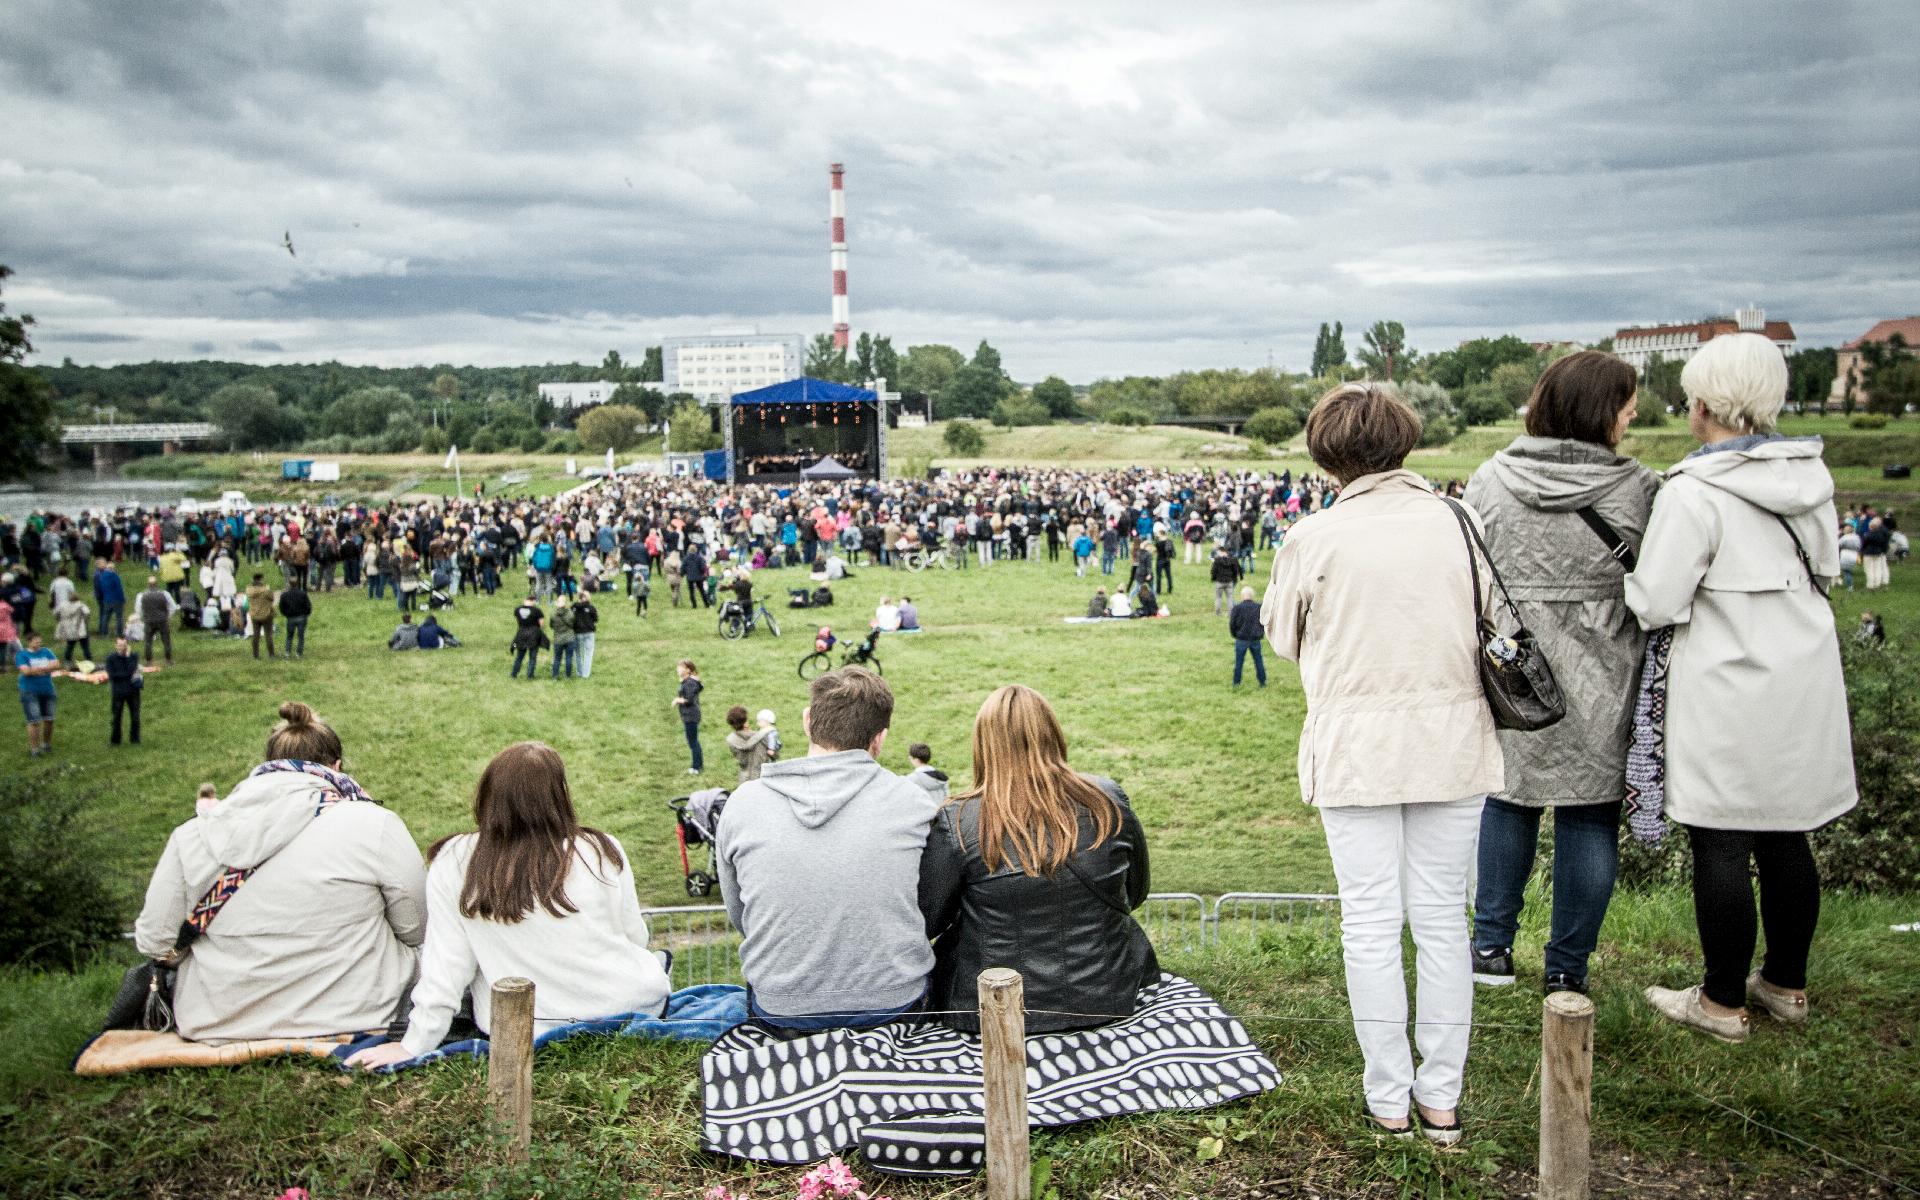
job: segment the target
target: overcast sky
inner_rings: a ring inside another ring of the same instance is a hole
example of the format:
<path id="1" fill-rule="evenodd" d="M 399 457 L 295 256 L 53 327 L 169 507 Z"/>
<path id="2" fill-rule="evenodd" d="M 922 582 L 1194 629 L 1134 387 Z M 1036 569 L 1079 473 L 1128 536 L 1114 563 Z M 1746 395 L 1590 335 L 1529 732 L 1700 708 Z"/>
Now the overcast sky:
<path id="1" fill-rule="evenodd" d="M 577 0 L 564 6 L 249 0 L 229 5 L 10 0 L 0 55 L 0 259 L 16 269 L 3 300 L 38 317 L 37 361 L 125 362 L 155 358 L 496 364 L 635 356 L 661 336 L 743 325 L 811 335 L 829 328 L 827 163 L 847 163 L 852 324 L 909 343 L 993 341 L 1016 379 L 1155 373 L 1206 365 L 1305 367 L 1317 323 L 1400 319 L 1420 351 L 1490 332 L 1593 340 L 1622 325 L 1761 304 L 1811 344 L 1843 342 L 1882 317 L 1920 312 L 1920 93 L 1911 4 L 1363 2 L 1319 3 L 771 3 Z"/>

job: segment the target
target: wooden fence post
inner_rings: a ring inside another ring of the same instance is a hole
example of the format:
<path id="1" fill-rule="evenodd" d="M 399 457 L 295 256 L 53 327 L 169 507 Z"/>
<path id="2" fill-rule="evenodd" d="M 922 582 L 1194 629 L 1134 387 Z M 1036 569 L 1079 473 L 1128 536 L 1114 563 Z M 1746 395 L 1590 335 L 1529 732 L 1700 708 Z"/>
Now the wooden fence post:
<path id="1" fill-rule="evenodd" d="M 1594 1005 L 1587 996 L 1562 991 L 1546 996 L 1543 1005 L 1541 1076 L 1541 1113 L 1539 1139 L 1539 1200 L 1589 1200 L 1590 1175 Z"/>
<path id="2" fill-rule="evenodd" d="M 510 1162 L 525 1163 L 529 1154 L 531 1131 L 534 1004 L 535 988 L 533 982 L 519 976 L 499 979 L 492 986 L 490 1026 L 489 1093 L 496 1128 L 507 1140 L 507 1156 Z"/>
<path id="3" fill-rule="evenodd" d="M 986 1194 L 988 1200 L 1030 1200 L 1031 1174 L 1027 1101 L 1023 982 L 1018 972 L 1004 968 L 989 968 L 978 975 L 977 983 L 982 1037 L 985 1101 Z"/>

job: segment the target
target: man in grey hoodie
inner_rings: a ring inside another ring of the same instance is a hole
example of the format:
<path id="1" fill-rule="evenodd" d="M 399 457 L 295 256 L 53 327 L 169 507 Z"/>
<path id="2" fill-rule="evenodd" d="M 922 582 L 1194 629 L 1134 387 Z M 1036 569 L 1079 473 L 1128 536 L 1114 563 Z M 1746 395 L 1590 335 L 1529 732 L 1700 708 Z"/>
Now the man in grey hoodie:
<path id="1" fill-rule="evenodd" d="M 720 884 L 731 921 L 743 933 L 742 960 L 754 1015 L 768 1024 L 796 1031 L 880 1025 L 920 1004 L 934 960 L 918 901 L 920 861 L 939 802 L 926 791 L 880 766 L 875 758 L 885 741 L 894 703 L 889 687 L 876 673 L 850 666 L 815 678 L 801 722 L 810 742 L 806 758 L 766 764 L 759 777 L 734 791 L 718 830 L 716 849 Z"/>

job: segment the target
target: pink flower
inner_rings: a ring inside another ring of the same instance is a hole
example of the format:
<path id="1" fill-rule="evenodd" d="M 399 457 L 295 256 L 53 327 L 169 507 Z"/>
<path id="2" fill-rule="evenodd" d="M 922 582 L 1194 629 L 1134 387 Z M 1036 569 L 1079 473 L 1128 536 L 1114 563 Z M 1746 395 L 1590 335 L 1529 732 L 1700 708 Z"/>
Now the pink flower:
<path id="1" fill-rule="evenodd" d="M 704 1200 L 739 1200 L 725 1185 L 715 1185 L 704 1193 Z"/>
<path id="2" fill-rule="evenodd" d="M 301 1187 L 296 1186 L 288 1188 L 277 1200 L 311 1200 L 308 1191 Z"/>

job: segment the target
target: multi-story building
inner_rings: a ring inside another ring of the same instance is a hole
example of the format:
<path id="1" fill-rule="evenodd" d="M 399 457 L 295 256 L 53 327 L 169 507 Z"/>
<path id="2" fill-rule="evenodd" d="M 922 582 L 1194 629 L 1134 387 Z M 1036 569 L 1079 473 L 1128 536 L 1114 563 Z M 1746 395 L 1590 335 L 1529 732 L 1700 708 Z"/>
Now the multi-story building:
<path id="1" fill-rule="evenodd" d="M 543 383 L 537 386 L 541 398 L 549 402 L 559 409 L 573 409 L 600 405 L 610 402 L 617 384 L 597 381 L 585 382 Z"/>
<path id="2" fill-rule="evenodd" d="M 1861 349 L 1867 343 L 1889 343 L 1897 333 L 1909 350 L 1920 352 L 1920 316 L 1910 316 L 1903 318 L 1882 320 L 1860 337 L 1843 345 L 1836 354 L 1836 375 L 1830 391 L 1829 405 L 1843 408 L 1849 389 L 1858 389 L 1861 382 Z"/>
<path id="3" fill-rule="evenodd" d="M 1791 354 L 1797 345 L 1796 335 L 1788 321 L 1767 321 L 1764 310 L 1755 305 L 1738 309 L 1732 317 L 1711 317 L 1695 322 L 1619 329 L 1614 336 L 1613 353 L 1642 373 L 1656 354 L 1665 362 L 1690 360 L 1706 342 L 1717 336 L 1739 332 L 1762 333 L 1780 347 L 1783 353 Z"/>
<path id="4" fill-rule="evenodd" d="M 689 393 L 705 404 L 724 404 L 733 394 L 799 378 L 803 368 L 803 337 L 798 334 L 762 334 L 755 331 L 717 332 L 706 336 L 667 338 L 662 342 L 663 389 L 667 394 Z"/>

